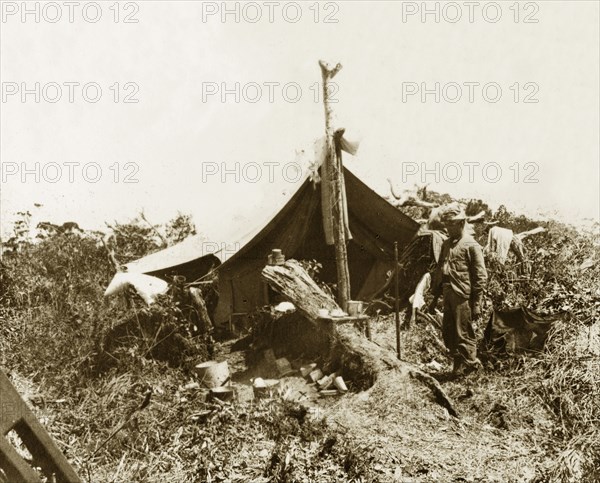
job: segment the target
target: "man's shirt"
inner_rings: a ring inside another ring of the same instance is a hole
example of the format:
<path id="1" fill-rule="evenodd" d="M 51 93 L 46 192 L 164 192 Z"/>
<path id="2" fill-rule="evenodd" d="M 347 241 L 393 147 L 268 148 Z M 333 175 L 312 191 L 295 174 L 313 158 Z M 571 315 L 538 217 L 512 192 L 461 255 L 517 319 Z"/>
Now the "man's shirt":
<path id="1" fill-rule="evenodd" d="M 482 248 L 473 238 L 470 234 L 464 233 L 460 239 L 446 239 L 442 246 L 439 262 L 434 275 L 433 291 L 435 295 L 440 295 L 442 288 L 442 282 L 449 283 L 453 291 L 458 295 L 466 299 L 478 300 L 487 282 L 487 272 L 485 266 Z"/>

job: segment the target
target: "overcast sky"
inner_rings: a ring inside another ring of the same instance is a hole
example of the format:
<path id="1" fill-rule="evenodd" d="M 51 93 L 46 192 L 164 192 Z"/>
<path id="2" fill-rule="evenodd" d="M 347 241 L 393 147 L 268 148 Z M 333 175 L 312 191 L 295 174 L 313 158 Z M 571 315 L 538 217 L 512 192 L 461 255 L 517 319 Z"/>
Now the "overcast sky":
<path id="1" fill-rule="evenodd" d="M 143 209 L 150 220 L 160 224 L 180 212 L 193 214 L 198 230 L 213 237 L 244 230 L 264 219 L 292 193 L 313 157 L 313 142 L 324 134 L 324 120 L 318 59 L 343 63 L 333 94 L 338 126 L 347 127 L 347 138 L 362 140 L 357 157 L 345 156 L 345 164 L 376 190 L 387 194 L 386 178 L 391 177 L 400 189 L 430 183 L 430 188 L 462 197 L 474 197 L 529 213 L 558 211 L 561 217 L 598 219 L 600 202 L 599 143 L 599 1 L 481 2 L 227 2 L 172 1 L 108 2 L 27 2 L 28 13 L 20 2 L 2 2 L 1 30 L 1 96 L 2 228 L 5 235 L 16 211 L 30 209 L 39 221 L 75 221 L 85 228 L 102 228 L 104 221 L 126 221 Z"/>

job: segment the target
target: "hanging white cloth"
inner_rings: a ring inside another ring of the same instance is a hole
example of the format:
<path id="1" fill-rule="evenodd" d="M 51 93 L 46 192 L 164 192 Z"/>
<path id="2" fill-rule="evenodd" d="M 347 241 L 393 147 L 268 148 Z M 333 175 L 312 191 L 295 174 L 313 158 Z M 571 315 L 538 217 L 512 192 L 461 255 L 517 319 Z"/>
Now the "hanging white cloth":
<path id="1" fill-rule="evenodd" d="M 323 227 L 325 236 L 325 240 L 328 245 L 333 245 L 335 241 L 333 223 L 333 211 L 335 200 L 332 199 L 331 187 L 331 181 L 328 151 L 326 140 L 324 137 L 319 146 L 320 151 L 319 155 L 320 159 L 321 173 L 321 198 Z M 340 180 L 342 195 L 342 201 L 341 214 L 344 227 L 346 241 L 352 239 L 352 237 L 349 226 L 347 202 L 342 162 L 340 157 L 336 156 L 331 157 L 331 162 L 338 163 L 338 168 L 340 175 Z M 358 144 L 349 142 L 342 137 L 340 139 L 340 147 L 348 152 L 355 154 L 358 148 Z"/>
<path id="2" fill-rule="evenodd" d="M 484 251 L 491 253 L 495 253 L 501 263 L 505 263 L 508 255 L 513 237 L 513 230 L 508 229 L 495 226 L 490 229 L 488 236 L 488 241 Z"/>
<path id="3" fill-rule="evenodd" d="M 168 282 L 153 276 L 137 273 L 117 272 L 104 293 L 105 298 L 122 292 L 129 287 L 133 287 L 136 291 L 148 305 L 154 303 L 157 296 L 165 293 L 168 289 Z"/>

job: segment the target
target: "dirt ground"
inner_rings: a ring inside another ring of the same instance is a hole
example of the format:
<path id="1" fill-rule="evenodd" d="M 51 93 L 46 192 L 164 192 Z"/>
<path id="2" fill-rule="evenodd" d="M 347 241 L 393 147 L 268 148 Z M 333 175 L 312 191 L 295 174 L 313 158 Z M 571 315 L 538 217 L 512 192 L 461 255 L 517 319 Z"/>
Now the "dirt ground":
<path id="1" fill-rule="evenodd" d="M 416 325 L 409 331 L 402 331 L 403 358 L 436 377 L 459 411 L 460 418 L 451 417 L 447 410 L 434 401 L 430 389 L 412 379 L 407 379 L 396 371 L 385 373 L 370 390 L 322 399 L 314 387 L 298 376 L 282 378 L 282 386 L 292 392 L 291 398 L 310 408 L 313 420 L 321 418 L 341 438 L 349 451 L 345 462 L 346 480 L 328 479 L 323 475 L 319 481 L 349 481 L 355 472 L 357 481 L 398 482 L 428 482 L 451 481 L 482 482 L 525 482 L 542 481 L 550 462 L 541 443 L 552 426 L 549 413 L 538 405 L 521 406 L 521 395 L 515 394 L 513 408 L 506 407 L 506 394 L 496 398 L 502 390 L 502 379 L 492 371 L 487 370 L 458 379 L 450 377 L 451 364 L 441 348 L 434 343 L 431 327 Z M 384 348 L 395 351 L 395 329 L 392 317 L 371 322 L 372 340 Z M 231 368 L 247 378 L 236 383 L 250 387 L 250 374 L 241 352 L 228 352 L 232 344 L 225 344 L 221 349 Z M 523 411 L 523 420 L 511 420 L 512 409 Z M 294 360 L 295 367 L 307 361 Z"/>
<path id="2" fill-rule="evenodd" d="M 85 414 L 79 415 L 72 409 L 64 413 L 64 407 L 74 408 L 75 402 L 45 399 L 43 391 L 17 375 L 13 380 L 85 481 L 142 482 L 362 482 L 543 482 L 554 453 L 547 446 L 553 428 L 549 411 L 523 392 L 507 393 L 508 381 L 490 369 L 457 380 L 448 377 L 449 361 L 434 339 L 434 332 L 421 324 L 402 332 L 403 358 L 437 378 L 461 416 L 456 419 L 436 402 L 429 387 L 395 370 L 383 373 L 372 387 L 364 391 L 353 391 L 352 380 L 347 381 L 350 391 L 346 395 L 321 397 L 315 387 L 297 374 L 282 378 L 279 389 L 268 399 L 253 399 L 252 378 L 262 375 L 260 365 L 249 366 L 249 353 L 236 349 L 235 340 L 217 345 L 216 359 L 227 360 L 236 392 L 236 400 L 230 404 L 206 401 L 207 390 L 185 387 L 193 381 L 191 375 L 150 362 L 143 374 L 126 374 L 106 380 L 106 388 L 95 389 L 98 396 L 77 402 L 81 407 L 99 406 L 114 418 L 91 424 Z M 119 404 L 131 403 L 132 389 L 142 382 L 155 390 L 151 404 L 99 451 L 98 447 L 120 422 Z M 371 325 L 373 340 L 392 354 L 396 348 L 393 317 L 373 321 Z M 296 368 L 309 360 L 297 359 L 289 361 Z"/>
<path id="3" fill-rule="evenodd" d="M 429 390 L 417 384 L 402 384 L 394 373 L 390 373 L 376 383 L 367 396 L 350 398 L 330 416 L 336 421 L 340 421 L 357 441 L 363 441 L 373 448 L 374 459 L 382 458 L 371 466 L 380 474 L 374 481 L 423 482 L 452 481 L 485 482 L 530 482 L 540 478 L 549 463 L 539 442 L 551 427 L 550 413 L 536 405 L 522 406 L 521 395 L 515 394 L 514 408 L 523 412 L 523 419 L 528 422 L 522 425 L 522 420 L 511 421 L 508 415 L 514 413 L 504 406 L 507 394 L 501 394 L 503 382 L 501 377 L 490 369 L 458 379 L 450 377 L 451 363 L 440 346 L 433 343 L 431 327 L 419 325 L 401 333 L 402 359 L 413 363 L 436 378 L 459 412 L 460 418 L 450 417 L 447 410 L 433 402 Z M 395 352 L 395 327 L 392 319 L 388 317 L 371 324 L 373 341 Z"/>

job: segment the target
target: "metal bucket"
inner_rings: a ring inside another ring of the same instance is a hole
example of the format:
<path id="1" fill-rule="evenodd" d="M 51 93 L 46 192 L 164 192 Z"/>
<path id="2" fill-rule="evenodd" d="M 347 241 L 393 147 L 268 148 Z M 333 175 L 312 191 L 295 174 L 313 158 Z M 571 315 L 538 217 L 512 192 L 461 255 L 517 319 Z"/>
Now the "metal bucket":
<path id="1" fill-rule="evenodd" d="M 348 304 L 347 310 L 349 315 L 352 316 L 358 316 L 362 314 L 363 308 L 363 302 L 361 301 L 354 301 L 350 300 L 352 301 L 348 301 L 347 306 Z"/>

